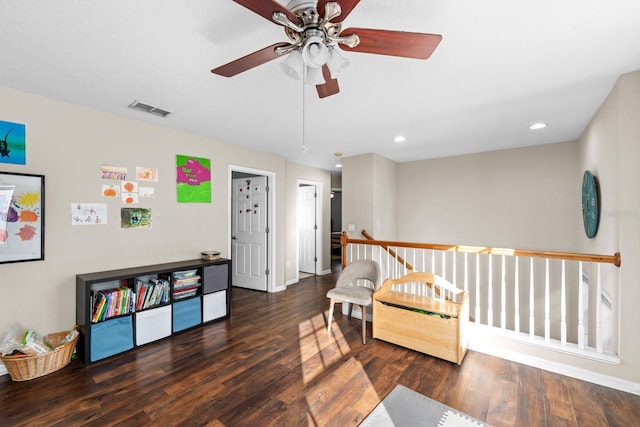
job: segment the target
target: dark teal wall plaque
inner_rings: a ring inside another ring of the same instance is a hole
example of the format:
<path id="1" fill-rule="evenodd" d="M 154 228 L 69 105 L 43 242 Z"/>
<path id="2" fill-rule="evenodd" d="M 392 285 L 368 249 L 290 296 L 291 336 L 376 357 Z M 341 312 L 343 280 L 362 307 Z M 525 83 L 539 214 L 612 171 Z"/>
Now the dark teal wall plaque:
<path id="1" fill-rule="evenodd" d="M 584 171 L 582 187 L 582 206 L 583 220 L 585 232 L 588 238 L 594 238 L 598 230 L 600 209 L 597 180 L 590 171 Z"/>

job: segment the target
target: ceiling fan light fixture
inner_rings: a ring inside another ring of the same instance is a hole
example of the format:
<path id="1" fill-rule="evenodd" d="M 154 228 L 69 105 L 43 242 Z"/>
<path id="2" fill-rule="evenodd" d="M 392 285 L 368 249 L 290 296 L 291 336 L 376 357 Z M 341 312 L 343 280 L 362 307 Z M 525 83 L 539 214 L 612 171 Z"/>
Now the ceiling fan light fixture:
<path id="1" fill-rule="evenodd" d="M 310 85 L 320 85 L 326 83 L 321 68 L 306 67 L 306 71 L 305 80 L 305 84 Z"/>
<path id="2" fill-rule="evenodd" d="M 347 68 L 350 64 L 350 61 L 340 54 L 338 50 L 333 45 L 329 49 L 330 55 L 327 64 L 329 68 L 332 78 L 336 78 L 342 75 Z"/>
<path id="3" fill-rule="evenodd" d="M 303 61 L 302 54 L 297 50 L 292 50 L 288 55 L 286 59 L 282 62 L 279 65 L 281 69 L 286 75 L 295 80 L 300 80 L 301 76 L 300 73 L 304 64 L 303 65 Z"/>
<path id="4" fill-rule="evenodd" d="M 329 50 L 322 39 L 317 36 L 310 36 L 306 42 L 302 50 L 302 57 L 305 64 L 311 68 L 320 68 L 328 62 L 330 54 L 329 55 Z"/>

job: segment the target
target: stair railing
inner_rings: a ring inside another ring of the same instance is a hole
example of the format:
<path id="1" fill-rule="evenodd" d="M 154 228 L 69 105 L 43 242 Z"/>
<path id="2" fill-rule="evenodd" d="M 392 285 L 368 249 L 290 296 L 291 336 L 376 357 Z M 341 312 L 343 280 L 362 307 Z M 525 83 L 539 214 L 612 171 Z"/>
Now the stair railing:
<path id="1" fill-rule="evenodd" d="M 478 324 L 515 338 L 601 360 L 616 362 L 618 358 L 617 322 L 613 320 L 617 317 L 619 301 L 618 294 L 620 254 L 607 255 L 485 247 L 451 244 L 441 244 L 376 240 L 363 229 L 363 239 L 352 239 L 344 231 L 341 236 L 342 266 L 357 259 L 374 259 L 380 264 L 386 278 L 397 278 L 413 271 L 420 271 L 438 274 L 469 293 L 472 319 Z"/>

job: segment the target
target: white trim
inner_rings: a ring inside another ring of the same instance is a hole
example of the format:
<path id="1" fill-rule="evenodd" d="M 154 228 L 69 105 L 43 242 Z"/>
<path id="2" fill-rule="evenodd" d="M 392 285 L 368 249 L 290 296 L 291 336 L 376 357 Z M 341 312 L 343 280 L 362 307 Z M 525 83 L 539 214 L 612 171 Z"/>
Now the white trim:
<path id="1" fill-rule="evenodd" d="M 285 287 L 287 287 L 296 284 L 300 281 L 299 280 L 298 278 L 293 278 L 295 279 L 291 279 L 287 281 L 286 280 Z"/>
<path id="2" fill-rule="evenodd" d="M 517 334 L 513 331 L 505 330 L 480 324 L 473 324 L 473 337 L 480 342 L 479 337 L 495 337 L 535 347 L 553 351 L 559 353 L 567 354 L 581 358 L 605 363 L 613 365 L 620 365 L 620 359 L 618 355 L 607 353 L 598 353 L 595 349 L 586 347 L 581 349 L 575 344 L 568 343 L 564 345 L 559 341 L 535 336 L 532 337 L 528 334 L 524 333 Z"/>
<path id="3" fill-rule="evenodd" d="M 619 364 L 619 358 L 612 356 L 600 355 L 596 358 L 574 352 L 537 344 L 527 339 L 519 339 L 502 334 L 493 333 L 482 325 L 474 325 L 473 330 L 473 337 L 469 344 L 469 349 L 482 353 L 563 375 L 637 395 L 640 395 L 640 383 L 635 382 L 566 364 L 508 349 L 502 346 L 486 344 L 485 336 L 491 336 L 538 347 L 546 348 L 552 351 L 559 351 L 592 360 L 608 364 Z"/>
<path id="4" fill-rule="evenodd" d="M 5 365 L 4 364 L 0 362 L 0 376 L 4 375 L 8 375 L 8 372 Z"/>
<path id="5" fill-rule="evenodd" d="M 332 270 L 330 269 L 326 270 L 324 270 L 319 273 L 319 275 L 325 275 L 332 274 Z"/>
<path id="6" fill-rule="evenodd" d="M 316 230 L 315 249 L 316 255 L 315 270 L 314 274 L 319 275 L 323 264 L 323 241 L 324 243 L 323 229 L 322 225 L 324 220 L 323 211 L 323 187 L 321 182 L 314 181 L 303 179 L 297 179 L 296 196 L 296 209 L 298 209 L 298 203 L 297 190 L 301 184 L 313 186 L 316 188 L 316 198 L 315 205 L 316 211 L 315 216 L 317 229 Z M 300 262 L 299 257 L 299 230 L 296 220 L 296 271 L 299 271 Z"/>
<path id="7" fill-rule="evenodd" d="M 227 251 L 230 259 L 232 255 L 231 243 L 232 225 L 231 213 L 233 189 L 233 180 L 232 176 L 233 172 L 247 173 L 251 174 L 260 175 L 268 177 L 269 184 L 269 191 L 267 195 L 269 209 L 267 226 L 269 227 L 268 248 L 268 255 L 267 265 L 270 273 L 268 277 L 267 292 L 278 292 L 286 289 L 286 286 L 279 286 L 275 284 L 276 268 L 276 247 L 275 243 L 276 229 L 276 173 L 271 171 L 264 170 L 229 164 L 228 167 L 228 207 L 227 211 L 228 217 L 227 226 L 228 224 L 227 241 Z"/>

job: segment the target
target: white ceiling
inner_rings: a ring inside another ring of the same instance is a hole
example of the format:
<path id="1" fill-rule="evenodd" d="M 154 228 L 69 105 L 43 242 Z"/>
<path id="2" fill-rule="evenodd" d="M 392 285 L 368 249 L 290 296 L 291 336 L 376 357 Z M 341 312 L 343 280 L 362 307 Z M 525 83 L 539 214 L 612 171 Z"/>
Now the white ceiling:
<path id="1" fill-rule="evenodd" d="M 339 80 L 340 94 L 319 100 L 313 86 L 306 86 L 283 75 L 276 60 L 227 79 L 209 72 L 213 68 L 280 41 L 288 41 L 282 28 L 230 0 L 1 0 L 0 5 L 0 85 L 42 95 L 272 153 L 297 162 L 332 170 L 336 151 L 348 156 L 373 152 L 399 162 L 578 139 L 620 74 L 640 69 L 640 0 L 363 0 L 346 19 L 343 27 L 361 27 L 442 34 L 443 41 L 427 61 L 343 51 L 352 64 Z M 174 112 L 164 119 L 126 108 L 134 99 Z M 529 131 L 528 125 L 539 120 L 550 124 L 544 131 Z M 403 145 L 391 142 L 398 133 L 408 137 Z M 307 151 L 301 150 L 303 133 Z"/>

